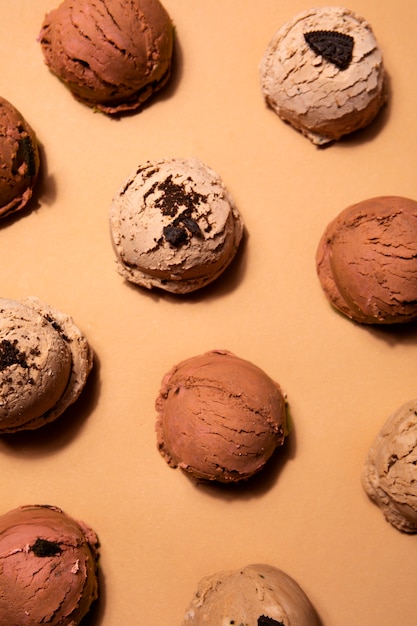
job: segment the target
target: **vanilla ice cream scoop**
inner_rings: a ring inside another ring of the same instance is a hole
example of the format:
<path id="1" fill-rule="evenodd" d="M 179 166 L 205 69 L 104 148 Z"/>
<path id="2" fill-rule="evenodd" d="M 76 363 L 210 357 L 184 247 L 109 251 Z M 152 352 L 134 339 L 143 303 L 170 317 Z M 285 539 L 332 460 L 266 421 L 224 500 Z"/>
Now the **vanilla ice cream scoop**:
<path id="1" fill-rule="evenodd" d="M 329 6 L 310 9 L 298 14 L 280 28 L 274 35 L 265 52 L 260 65 L 261 88 L 266 102 L 282 119 L 304 134 L 316 145 L 322 145 L 339 139 L 343 136 L 366 126 L 373 120 L 387 99 L 386 81 L 382 55 L 370 25 L 366 20 L 346 8 Z"/>
<path id="2" fill-rule="evenodd" d="M 170 17 L 159 0 L 64 0 L 60 5 L 45 16 L 39 38 L 46 63 L 52 72 L 60 78 L 77 99 L 108 114 L 116 114 L 137 109 L 167 82 L 170 76 L 173 51 L 173 27 Z"/>
<path id="3" fill-rule="evenodd" d="M 235 571 L 218 572 L 201 580 L 183 619 L 182 626 L 319 626 L 320 622 L 313 606 L 304 592 L 295 580 L 278 568 L 263 564 L 254 564 Z"/>
<path id="4" fill-rule="evenodd" d="M 391 324 L 411 321 L 417 317 L 417 201 L 395 196 L 383 196 L 362 201 L 345 209 L 327 226 L 320 240 L 316 256 L 317 272 L 323 291 L 333 306 L 355 321 L 366 324 Z"/>
<path id="5" fill-rule="evenodd" d="M 279 385 L 257 366 L 227 351 L 216 350 L 187 359 L 175 366 L 165 375 L 156 403 L 158 415 L 156 425 L 158 448 L 169 466 L 181 468 L 196 480 L 207 480 L 229 483 L 247 479 L 262 469 L 277 447 L 283 444 L 286 433 L 286 408 L 284 396 Z"/>
<path id="6" fill-rule="evenodd" d="M 125 279 L 146 288 L 157 288 L 174 293 L 182 294 L 194 291 L 212 282 L 228 267 L 237 252 L 243 234 L 243 222 L 234 202 L 219 176 L 197 158 L 174 158 L 147 162 L 132 173 L 114 197 L 110 213 L 110 227 L 113 246 L 116 254 L 118 271 Z"/>
<path id="7" fill-rule="evenodd" d="M 57 418 L 80 395 L 92 366 L 93 354 L 84 336 L 70 317 L 32 297 L 21 301 L 10 300 L 0 298 L 0 433 L 35 429 Z"/>
<path id="8" fill-rule="evenodd" d="M 26 505 L 10 511 L 0 517 L 0 625 L 5 626 L 77 626 L 89 610 L 92 603 L 98 596 L 97 564 L 99 556 L 99 541 L 94 531 L 84 523 L 74 520 L 57 507 L 42 505 Z"/>
<path id="9" fill-rule="evenodd" d="M 10 102 L 0 97 L 0 217 L 8 215 L 25 207 L 32 196 L 33 190 L 38 178 L 40 163 L 38 144 L 35 133 L 23 116 Z"/>
<path id="10" fill-rule="evenodd" d="M 363 469 L 362 480 L 364 488 L 369 496 L 380 508 L 386 519 L 396 528 L 407 533 L 417 533 L 417 399 L 407 402 L 389 417 L 378 434 L 370 449 Z"/>

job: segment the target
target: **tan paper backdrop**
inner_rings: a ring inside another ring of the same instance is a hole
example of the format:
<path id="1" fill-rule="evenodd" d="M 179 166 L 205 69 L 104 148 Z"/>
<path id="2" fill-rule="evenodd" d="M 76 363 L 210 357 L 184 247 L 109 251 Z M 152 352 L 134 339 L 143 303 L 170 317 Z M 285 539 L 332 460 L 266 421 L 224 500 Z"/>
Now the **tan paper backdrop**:
<path id="1" fill-rule="evenodd" d="M 397 331 L 359 327 L 335 312 L 326 302 L 317 279 L 314 260 L 317 243 L 327 223 L 345 206 L 374 195 L 394 194 L 417 198 L 416 156 L 417 62 L 417 5 L 410 0 L 352 0 L 349 7 L 370 20 L 382 49 L 390 80 L 390 103 L 371 129 L 321 151 L 266 109 L 259 89 L 258 64 L 271 37 L 282 23 L 310 5 L 300 0 L 164 0 L 177 32 L 176 69 L 169 87 L 140 113 L 115 121 L 78 103 L 45 66 L 37 37 L 45 13 L 56 6 L 51 0 L 0 0 L 0 94 L 18 107 L 32 125 L 41 141 L 43 173 L 30 211 L 0 224 L 0 295 L 16 299 L 33 294 L 71 315 L 87 335 L 96 355 L 96 366 L 82 399 L 56 423 L 35 433 L 0 438 L 0 490 L 2 511 L 30 502 L 54 504 L 94 527 L 101 540 L 101 601 L 87 622 L 91 626 L 178 626 L 199 579 L 208 573 L 263 561 L 280 567 L 297 580 L 312 600 L 325 626 L 416 626 L 417 539 L 394 530 L 361 490 L 360 473 L 369 445 L 387 417 L 402 403 L 417 396 L 417 333 L 412 327 Z M 112 196 L 131 171 L 148 158 L 198 156 L 222 176 L 245 219 L 247 234 L 240 256 L 225 277 L 203 292 L 180 298 L 130 287 L 116 272 L 107 223 Z M 196 486 L 179 471 L 170 469 L 156 451 L 154 402 L 164 373 L 178 360 L 215 348 L 226 348 L 264 368 L 286 391 L 293 428 L 286 444 L 263 474 L 240 490 Z"/>

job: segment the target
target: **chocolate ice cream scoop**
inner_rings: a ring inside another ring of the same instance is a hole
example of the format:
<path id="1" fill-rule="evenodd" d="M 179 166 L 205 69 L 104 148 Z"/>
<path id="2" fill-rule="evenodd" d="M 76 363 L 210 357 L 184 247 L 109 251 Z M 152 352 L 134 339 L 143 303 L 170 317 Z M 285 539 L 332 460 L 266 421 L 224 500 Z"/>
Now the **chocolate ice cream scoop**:
<path id="1" fill-rule="evenodd" d="M 247 479 L 262 469 L 277 447 L 283 444 L 286 433 L 286 408 L 284 396 L 279 385 L 257 366 L 225 350 L 216 350 L 188 359 L 175 366 L 165 375 L 156 403 L 158 415 L 156 426 L 158 449 L 168 464 L 173 467 L 179 467 L 195 479 L 230 483 Z"/>
<path id="2" fill-rule="evenodd" d="M 10 511 L 0 517 L 0 624 L 10 626 L 77 626 L 89 610 L 92 603 L 98 596 L 97 563 L 99 556 L 99 542 L 95 532 L 84 523 L 74 520 L 57 507 L 42 505 L 27 505 Z"/>
<path id="3" fill-rule="evenodd" d="M 173 26 L 170 18 L 162 4 L 157 0 L 64 0 L 58 7 L 46 15 L 40 33 L 39 38 L 46 63 L 52 72 L 63 81 L 77 99 L 108 114 L 115 114 L 137 109 L 167 82 L 170 75 L 173 50 Z"/>
<path id="4" fill-rule="evenodd" d="M 395 196 L 384 196 L 365 200 L 349 207 L 340 213 L 326 228 L 319 244 L 316 257 L 318 277 L 326 296 L 337 309 L 356 322 L 367 324 L 391 324 L 411 321 L 417 318 L 417 201 Z"/>
<path id="5" fill-rule="evenodd" d="M 22 430 L 35 429 L 55 419 L 65 411 L 80 395 L 92 366 L 93 354 L 84 336 L 69 316 L 32 297 L 21 301 L 17 301 L 0 298 L 0 434 Z"/>
<path id="6" fill-rule="evenodd" d="M 40 164 L 38 145 L 37 139 L 34 131 L 19 111 L 8 101 L 0 97 L 0 218 L 25 207 L 32 196 L 33 189 L 37 181 Z"/>
<path id="7" fill-rule="evenodd" d="M 298 14 L 286 23 L 275 33 L 266 50 L 260 65 L 261 88 L 266 102 L 282 119 L 304 134 L 316 145 L 327 144 L 368 125 L 375 117 L 387 99 L 386 81 L 382 55 L 370 24 L 364 19 L 346 8 L 329 6 L 310 9 Z"/>
<path id="8" fill-rule="evenodd" d="M 407 533 L 417 533 L 417 400 L 411 400 L 403 405 L 389 417 L 378 434 L 370 449 L 363 469 L 362 480 L 364 488 L 369 496 L 380 508 L 386 519 L 396 528 Z"/>
<path id="9" fill-rule="evenodd" d="M 138 168 L 123 184 L 113 199 L 110 215 L 110 225 L 112 241 L 117 258 L 117 270 L 126 279 L 145 288 L 157 288 L 174 293 L 182 294 L 194 291 L 214 281 L 229 265 L 235 256 L 242 238 L 243 222 L 234 202 L 221 179 L 214 171 L 196 158 L 174 158 L 148 162 Z"/>
<path id="10" fill-rule="evenodd" d="M 296 581 L 280 569 L 266 564 L 255 564 L 233 571 L 218 572 L 201 580 L 182 622 L 182 626 L 224 626 L 228 625 L 245 626 L 319 626 L 320 622 L 311 602 Z"/>

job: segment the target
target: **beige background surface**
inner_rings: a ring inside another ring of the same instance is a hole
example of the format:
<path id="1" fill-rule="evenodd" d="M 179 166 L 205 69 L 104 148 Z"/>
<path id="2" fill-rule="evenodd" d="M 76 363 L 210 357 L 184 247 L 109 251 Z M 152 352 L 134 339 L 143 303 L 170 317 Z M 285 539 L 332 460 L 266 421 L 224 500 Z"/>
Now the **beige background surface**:
<path id="1" fill-rule="evenodd" d="M 416 622 L 417 539 L 394 530 L 361 490 L 360 473 L 369 445 L 385 420 L 400 404 L 417 396 L 417 328 L 395 330 L 360 327 L 339 315 L 327 304 L 316 277 L 314 258 L 318 240 L 327 223 L 348 204 L 376 195 L 395 194 L 417 198 L 416 156 L 417 52 L 416 42 L 417 4 L 409 0 L 352 0 L 349 7 L 370 20 L 381 47 L 390 79 L 390 104 L 370 129 L 322 151 L 282 122 L 264 106 L 258 82 L 258 63 L 271 37 L 282 23 L 310 5 L 300 0 L 164 0 L 177 29 L 177 66 L 170 86 L 141 113 L 116 121 L 79 104 L 46 68 L 36 39 L 45 13 L 56 5 L 50 0 L 0 0 L 0 94 L 18 107 L 35 129 L 42 145 L 43 172 L 35 201 L 27 212 L 0 224 L 0 294 L 13 299 L 35 295 L 72 316 L 87 335 L 96 355 L 96 366 L 82 399 L 55 424 L 32 433 L 0 438 L 0 505 L 4 512 L 20 504 L 51 503 L 94 527 L 101 539 L 102 598 L 87 622 L 89 626 L 177 626 L 200 578 L 221 569 L 236 568 L 252 562 L 268 562 L 285 570 L 300 583 L 317 609 L 324 626 L 414 626 Z M 197 155 L 223 177 L 245 220 L 248 237 L 232 270 L 213 286 L 192 296 L 179 298 L 132 288 L 117 275 L 108 230 L 108 214 L 112 196 L 130 172 L 148 158 Z M 195 486 L 181 473 L 168 467 L 155 449 L 154 403 L 163 374 L 178 360 L 215 348 L 226 348 L 264 368 L 286 391 L 294 428 L 286 444 L 264 473 L 240 490 Z"/>

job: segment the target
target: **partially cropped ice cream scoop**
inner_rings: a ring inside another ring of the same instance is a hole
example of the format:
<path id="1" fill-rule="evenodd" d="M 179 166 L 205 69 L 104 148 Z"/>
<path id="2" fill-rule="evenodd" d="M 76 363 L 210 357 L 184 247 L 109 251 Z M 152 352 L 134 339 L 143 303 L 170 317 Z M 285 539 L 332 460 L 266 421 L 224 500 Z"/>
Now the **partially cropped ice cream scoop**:
<path id="1" fill-rule="evenodd" d="M 266 50 L 260 65 L 261 88 L 266 102 L 282 119 L 304 134 L 316 145 L 322 145 L 339 139 L 343 136 L 366 126 L 373 120 L 387 99 L 386 79 L 381 52 L 370 25 L 365 19 L 344 8 L 331 6 L 310 9 L 296 15 L 276 32 Z"/>
<path id="2" fill-rule="evenodd" d="M 281 570 L 269 565 L 255 564 L 237 570 L 216 573 L 201 580 L 182 622 L 182 626 L 319 626 L 320 622 L 312 604 L 297 582 Z"/>
<path id="3" fill-rule="evenodd" d="M 362 478 L 363 485 L 368 495 L 380 508 L 386 519 L 396 528 L 407 533 L 417 533 L 417 400 L 411 400 L 404 404 L 388 418 L 372 445 L 370 449 L 363 469 Z"/>
<path id="4" fill-rule="evenodd" d="M 62 80 L 77 99 L 108 114 L 116 114 L 137 109 L 168 81 L 171 71 L 173 48 L 173 27 L 170 17 L 159 0 L 64 0 L 60 5 L 45 16 L 39 37 L 46 63 L 52 72 Z"/>
<path id="5" fill-rule="evenodd" d="M 77 626 L 89 610 L 92 603 L 98 596 L 97 564 L 99 556 L 99 542 L 95 532 L 84 523 L 74 520 L 57 507 L 42 505 L 27 505 L 10 511 L 0 517 L 0 625 L 5 626 Z"/>
<path id="6" fill-rule="evenodd" d="M 325 294 L 334 307 L 356 322 L 367 324 L 391 324 L 411 321 L 417 318 L 417 201 L 395 196 L 382 196 L 363 201 L 349 207 L 343 211 L 327 226 L 319 243 L 316 258 L 318 276 Z"/>
<path id="7" fill-rule="evenodd" d="M 262 469 L 277 447 L 283 444 L 286 433 L 286 409 L 284 396 L 279 385 L 257 366 L 226 351 L 216 350 L 187 359 L 175 366 L 165 375 L 156 403 L 158 415 L 156 425 L 158 448 L 168 464 L 173 467 L 179 467 L 195 479 L 230 483 L 247 479 Z"/>
<path id="8" fill-rule="evenodd" d="M 21 301 L 10 300 L 0 298 L 0 434 L 18 431 L 35 429 L 57 418 L 77 399 L 85 385 L 87 377 L 92 367 L 93 353 L 85 337 L 69 316 L 32 297 Z"/>
<path id="9" fill-rule="evenodd" d="M 194 291 L 212 282 L 228 267 L 237 252 L 243 233 L 243 222 L 233 200 L 218 175 L 197 158 L 182 159 L 176 158 L 147 162 L 138 168 L 123 184 L 113 199 L 110 215 L 110 224 L 113 247 L 116 253 L 118 271 L 127 280 L 147 288 L 157 288 L 174 293 L 182 294 Z"/>
<path id="10" fill-rule="evenodd" d="M 0 217 L 8 215 L 25 207 L 32 196 L 33 190 L 37 180 L 40 166 L 39 152 L 37 139 L 34 131 L 19 111 L 8 101 L 0 97 Z"/>

